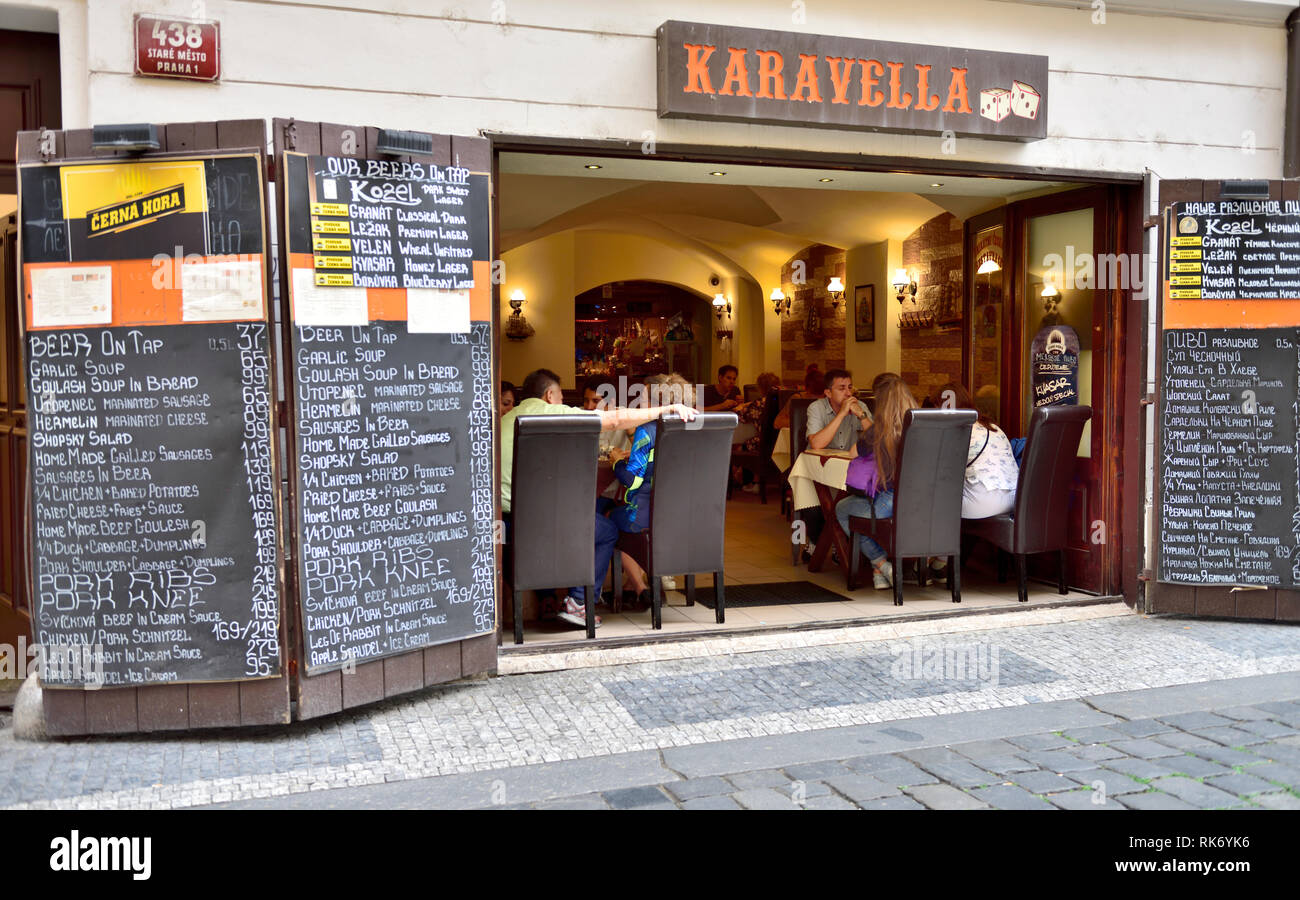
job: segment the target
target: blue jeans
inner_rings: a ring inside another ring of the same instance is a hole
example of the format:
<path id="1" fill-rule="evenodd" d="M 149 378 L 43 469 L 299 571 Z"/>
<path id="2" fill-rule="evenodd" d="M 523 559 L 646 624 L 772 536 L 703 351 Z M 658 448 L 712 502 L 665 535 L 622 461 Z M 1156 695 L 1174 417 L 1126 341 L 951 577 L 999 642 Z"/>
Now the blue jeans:
<path id="1" fill-rule="evenodd" d="M 871 518 L 873 506 L 876 519 L 892 518 L 894 496 L 892 491 L 885 490 L 877 493 L 874 499 L 866 496 L 851 495 L 839 500 L 835 509 L 837 520 L 844 534 L 849 535 L 849 516 Z M 887 558 L 884 549 L 868 535 L 858 535 L 859 545 L 866 556 L 875 564 Z"/>
<path id="2" fill-rule="evenodd" d="M 607 498 L 598 498 L 595 516 L 595 545 L 594 600 L 599 601 L 601 587 L 608 571 L 619 535 L 619 527 L 609 518 L 602 513 L 609 505 L 600 503 Z M 580 602 L 585 602 L 584 586 L 574 586 L 567 592 Z"/>

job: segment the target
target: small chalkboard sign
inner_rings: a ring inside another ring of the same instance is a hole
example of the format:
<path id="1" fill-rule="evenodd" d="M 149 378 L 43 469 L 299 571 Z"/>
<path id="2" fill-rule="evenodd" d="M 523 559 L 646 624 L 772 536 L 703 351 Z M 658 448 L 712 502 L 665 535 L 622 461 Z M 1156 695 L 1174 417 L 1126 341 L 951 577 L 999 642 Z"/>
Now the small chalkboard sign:
<path id="1" fill-rule="evenodd" d="M 292 396 L 299 596 L 306 672 L 314 674 L 495 631 L 491 416 L 493 405 L 489 308 L 488 175 L 430 164 L 285 154 L 283 160 L 290 301 L 283 318 L 292 325 L 287 374 Z"/>
<path id="2" fill-rule="evenodd" d="M 264 187 L 259 154 L 238 154 L 25 166 L 21 169 L 20 226 L 22 232 L 26 371 L 30 403 L 29 475 L 33 629 L 46 657 L 41 679 L 48 685 L 123 686 L 170 682 L 229 681 L 277 676 L 282 669 L 276 474 L 272 449 L 271 362 L 265 286 Z"/>

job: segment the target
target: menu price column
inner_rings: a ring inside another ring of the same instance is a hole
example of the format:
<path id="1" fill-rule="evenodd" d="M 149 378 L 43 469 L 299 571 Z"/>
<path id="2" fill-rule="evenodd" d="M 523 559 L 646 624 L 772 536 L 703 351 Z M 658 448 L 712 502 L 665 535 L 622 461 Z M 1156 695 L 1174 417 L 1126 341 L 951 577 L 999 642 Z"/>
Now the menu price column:
<path id="1" fill-rule="evenodd" d="M 277 561 L 276 551 L 278 539 L 273 507 L 274 487 L 268 423 L 271 417 L 270 403 L 269 362 L 266 352 L 266 325 L 262 323 L 238 324 L 241 382 L 244 404 L 243 430 L 241 446 L 249 493 L 249 506 L 254 528 L 253 535 L 256 557 L 251 588 L 251 620 L 245 638 L 245 661 L 247 675 L 266 676 L 273 674 L 278 664 L 279 650 L 278 630 Z"/>

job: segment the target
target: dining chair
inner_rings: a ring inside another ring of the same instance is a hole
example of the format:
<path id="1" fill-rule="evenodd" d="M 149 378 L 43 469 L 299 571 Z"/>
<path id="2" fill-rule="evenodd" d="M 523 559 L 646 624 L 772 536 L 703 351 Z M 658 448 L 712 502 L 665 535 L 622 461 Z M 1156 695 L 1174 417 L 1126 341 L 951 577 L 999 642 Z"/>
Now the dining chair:
<path id="1" fill-rule="evenodd" d="M 718 624 L 725 622 L 724 556 L 726 485 L 729 474 L 731 440 L 738 418 L 733 412 L 700 413 L 689 423 L 675 415 L 666 415 L 657 421 L 648 527 L 638 533 L 621 532 L 616 550 L 627 552 L 644 569 L 652 589 L 652 628 L 662 629 L 662 602 L 661 575 L 685 575 L 687 605 L 695 605 L 695 575 L 702 573 L 713 573 L 716 599 L 715 617 Z M 621 596 L 622 584 L 621 554 L 616 551 L 613 557 L 615 596 Z"/>
<path id="2" fill-rule="evenodd" d="M 961 502 L 971 431 L 978 414 L 974 410 L 946 409 L 907 411 L 899 444 L 893 517 L 876 519 L 873 508 L 871 517 L 849 517 L 850 564 L 847 582 L 850 592 L 856 588 L 861 552 L 857 535 L 871 535 L 893 561 L 894 605 L 902 606 L 902 560 L 920 557 L 918 578 L 923 585 L 925 562 L 931 556 L 948 556 L 948 581 L 953 603 L 960 603 Z M 839 527 L 829 521 L 826 527 Z"/>
<path id="3" fill-rule="evenodd" d="M 512 506 L 507 548 L 502 548 L 505 565 L 503 581 L 512 596 L 515 644 L 523 644 L 523 628 L 521 591 L 585 585 L 587 638 L 595 639 L 594 601 L 598 596 L 594 581 L 596 485 L 600 418 L 594 415 L 537 415 L 516 417 L 512 471 Z"/>
<path id="4" fill-rule="evenodd" d="M 808 408 L 816 399 L 798 398 L 791 401 L 790 410 L 790 454 L 791 466 L 807 448 L 807 426 Z M 793 509 L 793 496 L 789 481 L 789 470 L 783 475 L 783 510 L 787 516 L 787 522 L 800 517 L 799 512 Z M 792 565 L 798 565 L 800 552 L 804 544 L 792 542 Z"/>
<path id="5" fill-rule="evenodd" d="M 1054 551 L 1058 552 L 1058 592 L 1067 594 L 1065 556 L 1067 532 L 1069 489 L 1073 480 L 1078 448 L 1084 426 L 1093 413 L 1090 406 L 1039 407 L 1032 413 L 1018 476 L 1015 505 L 1010 513 L 981 519 L 964 519 L 962 528 L 965 533 L 988 540 L 1000 550 L 1012 554 L 1016 559 L 1019 602 L 1027 602 L 1027 554 Z"/>

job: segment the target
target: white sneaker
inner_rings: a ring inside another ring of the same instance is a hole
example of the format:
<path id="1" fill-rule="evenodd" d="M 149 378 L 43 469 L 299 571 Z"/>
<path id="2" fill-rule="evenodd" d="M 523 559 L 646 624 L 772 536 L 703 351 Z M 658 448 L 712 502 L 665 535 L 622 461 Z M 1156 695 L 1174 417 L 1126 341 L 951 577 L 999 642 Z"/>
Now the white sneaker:
<path id="1" fill-rule="evenodd" d="M 882 590 L 893 588 L 893 566 L 888 560 L 884 560 L 877 566 L 873 564 L 873 584 L 875 589 Z"/>
<path id="2" fill-rule="evenodd" d="M 759 485 L 756 483 L 751 483 L 742 487 L 742 491 L 750 493 L 755 493 L 755 494 L 759 492 Z"/>
<path id="3" fill-rule="evenodd" d="M 586 610 L 585 603 L 571 596 L 566 596 L 562 611 L 558 613 L 558 618 L 576 626 L 586 628 Z M 601 617 L 594 616 L 594 623 L 597 628 L 601 625 Z"/>
<path id="4" fill-rule="evenodd" d="M 661 576 L 661 588 L 663 592 L 675 591 L 677 588 L 675 578 L 674 576 Z"/>

